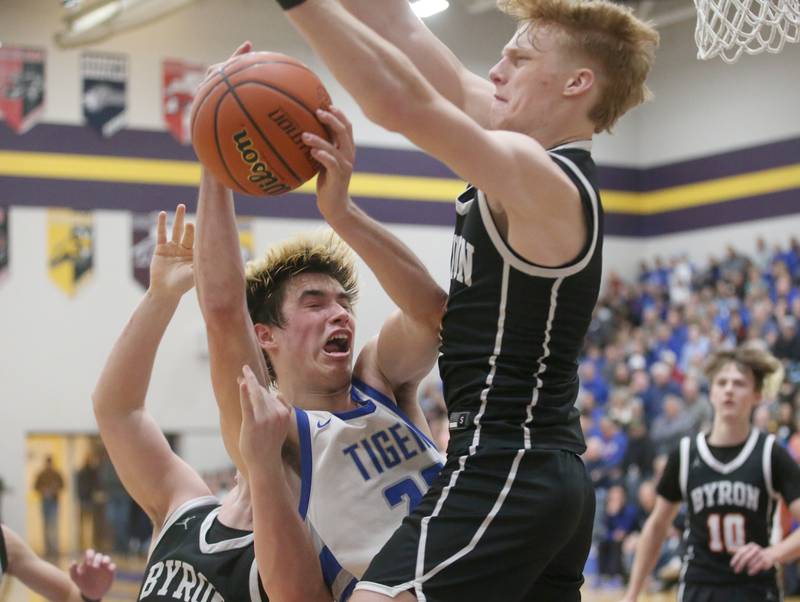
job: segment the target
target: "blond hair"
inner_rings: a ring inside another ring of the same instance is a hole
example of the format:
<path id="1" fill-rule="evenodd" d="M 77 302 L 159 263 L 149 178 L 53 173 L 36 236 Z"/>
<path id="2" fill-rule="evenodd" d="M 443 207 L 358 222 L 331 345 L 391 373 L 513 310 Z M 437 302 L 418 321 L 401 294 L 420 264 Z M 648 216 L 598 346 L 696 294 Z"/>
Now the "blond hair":
<path id="1" fill-rule="evenodd" d="M 295 277 L 307 273 L 317 273 L 330 276 L 341 285 L 351 305 L 355 304 L 358 296 L 358 289 L 354 255 L 349 246 L 330 230 L 299 235 L 271 247 L 261 260 L 248 263 L 246 271 L 246 294 L 248 311 L 254 324 L 263 324 L 280 327 L 286 325 L 282 309 L 288 283 Z M 268 355 L 264 352 L 271 382 L 275 382 L 276 376 Z"/>
<path id="2" fill-rule="evenodd" d="M 619 118 L 629 110 L 651 98 L 652 94 L 644 82 L 654 62 L 656 48 L 659 42 L 659 35 L 653 27 L 635 17 L 631 9 L 605 0 L 497 0 L 500 9 L 519 20 L 534 24 L 554 25 L 564 31 L 566 48 L 596 62 L 599 66 L 601 82 L 600 97 L 587 116 L 595 123 L 595 132 L 609 131 Z"/>
<path id="3" fill-rule="evenodd" d="M 743 344 L 736 348 L 718 351 L 713 354 L 708 361 L 705 368 L 705 373 L 709 381 L 713 381 L 717 373 L 721 371 L 726 365 L 733 363 L 740 371 L 752 374 L 754 381 L 754 388 L 757 393 L 763 393 L 768 396 L 776 394 L 784 375 L 783 367 L 780 361 L 775 357 L 762 345 L 753 342 Z"/>

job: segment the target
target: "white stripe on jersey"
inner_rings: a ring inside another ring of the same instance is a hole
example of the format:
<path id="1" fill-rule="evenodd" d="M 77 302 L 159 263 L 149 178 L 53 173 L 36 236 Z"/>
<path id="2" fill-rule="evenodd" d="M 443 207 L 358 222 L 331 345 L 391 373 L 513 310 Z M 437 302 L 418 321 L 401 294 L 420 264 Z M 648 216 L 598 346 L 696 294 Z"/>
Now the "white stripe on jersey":
<path id="1" fill-rule="evenodd" d="M 538 369 L 535 375 L 536 380 L 536 384 L 533 390 L 531 402 L 527 408 L 527 420 L 523 423 L 524 437 L 524 446 L 526 450 L 531 448 L 530 430 L 528 426 L 533 420 L 533 409 L 538 402 L 540 388 L 544 385 L 540 377 L 545 371 L 547 366 L 545 360 L 549 357 L 550 353 L 549 345 L 551 338 L 551 332 L 557 304 L 558 291 L 564 278 L 559 278 L 552 285 L 549 311 L 545 329 L 542 354 L 537 361 Z"/>
<path id="2" fill-rule="evenodd" d="M 690 449 L 691 441 L 688 436 L 682 438 L 680 441 L 679 482 L 682 496 L 684 500 L 688 500 L 688 479 L 689 467 Z"/>
<path id="3" fill-rule="evenodd" d="M 168 515 L 158 533 L 157 537 L 150 546 L 150 551 L 148 555 L 148 562 L 151 554 L 160 542 L 165 532 L 185 514 L 192 509 L 203 506 L 215 504 L 220 505 L 219 499 L 211 495 L 190 499 L 179 506 Z"/>
<path id="4" fill-rule="evenodd" d="M 444 459 L 430 439 L 408 420 L 390 399 L 360 382 L 354 381 L 351 394 L 360 407 L 353 411 L 342 413 L 296 410 L 301 452 L 301 512 L 310 524 L 341 567 L 359 579 L 373 558 L 424 493 L 441 468 Z M 347 519 L 352 515 L 342 511 L 346 508 L 359 508 L 352 520 Z"/>
<path id="5" fill-rule="evenodd" d="M 738 455 L 731 462 L 723 463 L 716 459 L 710 451 L 707 445 L 706 437 L 704 433 L 699 433 L 696 440 L 698 452 L 703 461 L 711 468 L 717 472 L 726 475 L 732 473 L 744 464 L 747 460 L 758 442 L 758 429 L 752 428 L 750 435 L 744 446 Z"/>

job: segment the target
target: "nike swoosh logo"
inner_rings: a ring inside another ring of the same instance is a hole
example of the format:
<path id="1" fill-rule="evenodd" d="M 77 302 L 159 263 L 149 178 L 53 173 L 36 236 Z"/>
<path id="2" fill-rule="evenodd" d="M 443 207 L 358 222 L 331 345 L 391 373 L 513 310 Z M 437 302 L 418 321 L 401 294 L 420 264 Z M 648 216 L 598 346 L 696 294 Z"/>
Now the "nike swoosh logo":
<path id="1" fill-rule="evenodd" d="M 323 422 L 319 420 L 317 422 L 317 428 L 323 428 L 325 427 L 331 422 L 332 418 L 328 418 L 327 421 Z"/>

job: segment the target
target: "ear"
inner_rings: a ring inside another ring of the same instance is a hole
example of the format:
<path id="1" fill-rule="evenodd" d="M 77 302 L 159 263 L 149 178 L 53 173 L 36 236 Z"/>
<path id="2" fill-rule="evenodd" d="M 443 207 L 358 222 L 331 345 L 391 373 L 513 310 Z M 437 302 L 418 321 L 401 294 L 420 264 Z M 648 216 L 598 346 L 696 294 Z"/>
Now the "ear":
<path id="1" fill-rule="evenodd" d="M 255 329 L 256 337 L 261 348 L 268 352 L 277 348 L 277 344 L 275 340 L 274 333 L 274 328 L 276 327 L 260 323 L 255 323 Z"/>
<path id="2" fill-rule="evenodd" d="M 565 84 L 563 91 L 563 95 L 568 97 L 577 96 L 587 93 L 593 88 L 595 80 L 595 74 L 590 68 L 579 68 L 572 72 Z"/>

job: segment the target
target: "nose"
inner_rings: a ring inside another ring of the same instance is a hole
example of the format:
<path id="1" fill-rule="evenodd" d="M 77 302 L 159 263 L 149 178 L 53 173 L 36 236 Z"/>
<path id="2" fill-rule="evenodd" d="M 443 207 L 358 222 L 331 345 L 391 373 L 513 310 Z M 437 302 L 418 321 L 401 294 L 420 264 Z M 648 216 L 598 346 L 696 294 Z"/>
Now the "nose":
<path id="1" fill-rule="evenodd" d="M 505 59 L 501 59 L 490 69 L 489 73 L 489 77 L 493 84 L 498 85 L 502 84 L 505 80 L 503 69 L 503 64 Z"/>
<path id="2" fill-rule="evenodd" d="M 338 303 L 334 303 L 334 308 L 332 312 L 331 321 L 336 324 L 343 326 L 349 324 L 352 317 L 349 311 L 342 305 Z"/>

